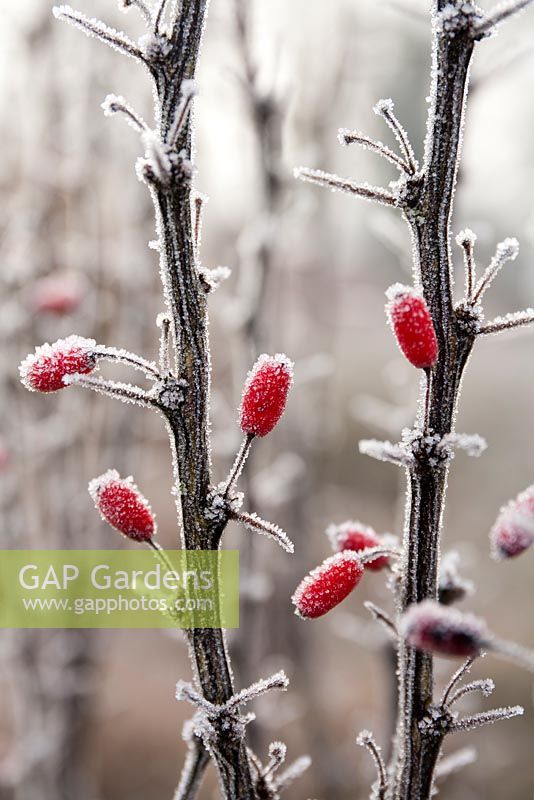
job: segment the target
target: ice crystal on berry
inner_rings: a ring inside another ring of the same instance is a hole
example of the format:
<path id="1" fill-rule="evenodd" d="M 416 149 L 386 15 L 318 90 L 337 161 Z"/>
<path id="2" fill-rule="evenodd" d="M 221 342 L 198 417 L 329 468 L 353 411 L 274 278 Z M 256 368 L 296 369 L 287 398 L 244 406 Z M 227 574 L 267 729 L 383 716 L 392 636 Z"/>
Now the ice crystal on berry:
<path id="1" fill-rule="evenodd" d="M 432 367 L 437 360 L 438 352 L 438 346 L 434 327 L 428 307 L 423 297 L 411 287 L 395 284 L 387 290 L 388 302 L 386 306 L 386 311 L 400 348 L 404 355 L 413 366 L 426 369 Z"/>
<path id="2" fill-rule="evenodd" d="M 359 583 L 364 573 L 364 567 L 361 560 L 354 551 L 347 550 L 326 559 L 323 563 L 304 578 L 297 588 L 292 598 L 297 614 L 304 618 L 316 618 L 325 614 L 343 601 Z"/>
<path id="3" fill-rule="evenodd" d="M 65 377 L 77 374 L 87 374 L 93 371 L 97 362 L 95 351 L 96 344 L 94 340 L 72 335 L 65 339 L 58 340 L 52 344 L 46 343 L 36 348 L 35 352 L 27 356 L 19 366 L 19 370 L 22 382 L 30 391 L 55 392 L 66 387 Z"/>
<path id="4" fill-rule="evenodd" d="M 326 532 L 331 542 L 333 547 L 337 552 L 350 551 L 358 552 L 370 548 L 381 547 L 384 543 L 380 536 L 370 527 L 358 522 L 348 521 L 339 525 L 330 525 Z M 379 571 L 390 563 L 388 556 L 380 556 L 365 564 L 366 569 L 374 571 Z"/>
<path id="5" fill-rule="evenodd" d="M 271 432 L 278 422 L 285 408 L 288 393 L 293 383 L 293 364 L 284 354 L 278 354 L 271 356 L 264 354 L 257 361 L 247 377 L 241 404 L 240 415 L 240 426 L 242 431 L 247 434 L 262 437 Z"/>
<path id="6" fill-rule="evenodd" d="M 142 542 L 150 541 L 156 532 L 156 522 L 148 502 L 140 492 L 134 483 L 132 477 L 122 479 L 116 470 L 110 469 L 105 473 L 89 482 L 89 492 L 95 504 L 103 519 L 122 534 L 133 541 Z"/>

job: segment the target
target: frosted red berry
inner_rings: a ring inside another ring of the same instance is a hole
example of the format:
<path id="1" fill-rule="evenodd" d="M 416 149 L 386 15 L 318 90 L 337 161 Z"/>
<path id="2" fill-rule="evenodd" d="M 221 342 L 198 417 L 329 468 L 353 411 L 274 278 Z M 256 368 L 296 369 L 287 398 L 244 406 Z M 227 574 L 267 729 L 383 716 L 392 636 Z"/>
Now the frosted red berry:
<path id="1" fill-rule="evenodd" d="M 497 559 L 505 559 L 518 556 L 532 546 L 534 542 L 534 486 L 530 486 L 502 509 L 490 533 L 493 556 Z"/>
<path id="2" fill-rule="evenodd" d="M 418 649 L 440 656 L 468 658 L 479 654 L 481 650 L 488 645 L 488 633 L 484 622 L 471 614 L 465 614 L 449 607 L 445 607 L 435 601 L 427 601 L 411 606 L 402 618 L 400 629 L 409 644 Z"/>
<path id="3" fill-rule="evenodd" d="M 431 367 L 435 364 L 438 354 L 438 345 L 435 331 L 431 315 L 425 300 L 413 287 L 395 284 L 386 291 L 388 300 L 386 310 L 400 349 L 411 364 L 418 368 L 426 369 Z"/>
<path id="4" fill-rule="evenodd" d="M 79 276 L 75 274 L 66 273 L 62 275 L 52 275 L 42 279 L 36 283 L 33 289 L 31 300 L 32 307 L 38 312 L 62 316 L 72 313 L 78 309 L 83 299 L 85 288 L 83 283 Z"/>
<path id="5" fill-rule="evenodd" d="M 140 492 L 131 477 L 122 479 L 116 470 L 109 470 L 89 483 L 89 491 L 96 507 L 105 521 L 122 534 L 133 541 L 140 542 L 150 541 L 156 532 L 156 522 L 148 502 Z"/>
<path id="6" fill-rule="evenodd" d="M 359 552 L 366 549 L 383 546 L 383 542 L 374 529 L 359 522 L 348 521 L 340 525 L 332 525 L 327 530 L 327 534 L 331 542 L 334 549 L 339 552 L 346 551 L 350 551 Z M 365 563 L 365 568 L 372 571 L 379 571 L 389 564 L 389 560 L 388 556 L 378 556 L 377 558 Z"/>
<path id="7" fill-rule="evenodd" d="M 97 362 L 95 352 L 96 342 L 92 340 L 73 335 L 65 339 L 58 340 L 51 345 L 46 343 L 36 348 L 35 352 L 27 356 L 19 368 L 22 383 L 31 391 L 52 392 L 65 388 L 68 376 L 79 374 L 87 374 L 93 371 Z"/>
<path id="8" fill-rule="evenodd" d="M 303 579 L 297 588 L 292 598 L 297 614 L 304 618 L 317 618 L 324 615 L 342 602 L 354 589 L 360 581 L 364 573 L 363 564 L 355 552 L 351 551 L 345 551 L 330 557 Z"/>
<path id="9" fill-rule="evenodd" d="M 240 426 L 242 431 L 247 434 L 262 437 L 271 432 L 278 422 L 285 408 L 288 393 L 293 381 L 293 364 L 285 355 L 281 354 L 270 356 L 263 354 L 257 361 L 248 375 L 245 385 L 240 410 Z"/>

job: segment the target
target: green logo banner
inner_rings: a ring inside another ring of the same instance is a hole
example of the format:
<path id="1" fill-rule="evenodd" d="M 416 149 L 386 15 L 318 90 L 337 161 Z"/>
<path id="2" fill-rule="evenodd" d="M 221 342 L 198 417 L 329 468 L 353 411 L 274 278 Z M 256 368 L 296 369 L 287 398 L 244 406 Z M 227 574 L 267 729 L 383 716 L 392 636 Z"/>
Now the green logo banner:
<path id="1" fill-rule="evenodd" d="M 235 628 L 239 626 L 239 551 L 214 551 L 92 550 L 5 550 L 0 552 L 0 628 Z"/>

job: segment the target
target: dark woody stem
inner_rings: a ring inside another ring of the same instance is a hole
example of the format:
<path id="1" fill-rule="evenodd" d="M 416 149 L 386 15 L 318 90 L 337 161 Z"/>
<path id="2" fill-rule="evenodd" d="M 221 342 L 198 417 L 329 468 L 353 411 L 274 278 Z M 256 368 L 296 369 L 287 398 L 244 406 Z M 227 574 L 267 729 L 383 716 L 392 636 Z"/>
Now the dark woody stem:
<path id="1" fill-rule="evenodd" d="M 177 473 L 176 498 L 180 511 L 182 540 L 187 549 L 217 549 L 221 534 L 221 524 L 214 526 L 205 513 L 211 481 L 208 439 L 208 413 L 210 382 L 210 363 L 207 324 L 207 304 L 196 263 L 190 182 L 184 175 L 183 179 L 152 187 L 152 192 L 156 213 L 166 299 L 171 313 L 174 339 L 179 357 L 179 374 L 187 383 L 183 405 L 166 414 Z M 172 128 L 174 110 L 179 99 L 182 81 L 194 78 L 207 4 L 206 0 L 182 0 L 177 18 L 172 23 L 174 45 L 171 63 L 166 65 L 157 79 L 160 135 L 163 142 Z M 190 656 L 197 681 L 205 698 L 213 704 L 224 704 L 235 692 L 223 630 L 219 629 L 191 629 L 187 633 Z M 218 769 L 223 796 L 232 800 L 256 800 L 256 792 L 245 743 L 242 738 L 222 734 L 210 748 Z M 182 128 L 176 150 L 191 156 L 191 134 L 189 122 Z M 201 772 L 206 767 L 202 759 Z"/>
<path id="2" fill-rule="evenodd" d="M 432 100 L 421 191 L 414 209 L 406 213 L 412 229 L 418 262 L 416 267 L 433 319 L 439 346 L 438 360 L 433 370 L 427 398 L 427 409 L 422 409 L 421 418 L 425 418 L 430 429 L 441 436 L 451 432 L 463 372 L 473 345 L 474 337 L 459 325 L 453 308 L 450 242 L 450 221 L 459 160 L 464 107 L 471 58 L 474 44 L 468 28 L 447 32 L 436 25 L 434 36 Z M 399 651 L 399 714 L 397 724 L 397 738 L 388 799 L 395 800 L 427 800 L 431 795 L 435 765 L 439 754 L 443 737 L 434 731 L 425 733 L 419 725 L 433 701 L 433 660 L 430 655 L 417 651 L 401 640 Z M 423 457 L 417 459 L 409 470 L 404 545 L 408 563 L 402 577 L 399 598 L 399 612 L 426 599 L 437 599 L 440 538 L 448 468 L 446 463 L 436 464 Z M 439 14 L 447 4 L 447 0 L 434 0 L 434 15 Z"/>

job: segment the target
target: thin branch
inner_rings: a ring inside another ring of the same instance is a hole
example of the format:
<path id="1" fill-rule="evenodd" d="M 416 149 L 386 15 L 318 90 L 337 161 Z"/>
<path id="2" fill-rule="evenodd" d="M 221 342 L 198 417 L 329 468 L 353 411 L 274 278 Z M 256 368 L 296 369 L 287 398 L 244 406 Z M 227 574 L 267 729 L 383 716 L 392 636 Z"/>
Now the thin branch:
<path id="1" fill-rule="evenodd" d="M 448 702 L 448 706 L 451 707 L 462 698 L 466 695 L 473 692 L 480 691 L 484 697 L 489 697 L 494 690 L 495 684 L 493 680 L 488 678 L 489 679 L 481 679 L 473 681 L 459 688 L 450 698 Z"/>
<path id="2" fill-rule="evenodd" d="M 254 513 L 235 513 L 231 518 L 244 525 L 244 527 L 254 532 L 268 536 L 278 543 L 287 553 L 294 553 L 294 545 L 287 535 L 278 525 L 266 521 L 262 519 Z"/>
<path id="3" fill-rule="evenodd" d="M 483 20 L 473 27 L 473 38 L 480 38 L 492 32 L 500 23 L 505 21 L 520 12 L 532 3 L 532 0 L 508 0 L 508 2 L 503 2 L 496 6 L 494 10 L 485 16 Z"/>
<path id="4" fill-rule="evenodd" d="M 250 451 L 250 449 L 255 437 L 251 434 L 246 434 L 242 442 L 230 472 L 224 484 L 224 488 L 223 493 L 225 498 L 228 498 L 235 487 L 243 470 L 245 463 Z"/>
<path id="5" fill-rule="evenodd" d="M 452 692 L 467 673 L 468 674 L 472 666 L 475 661 L 479 656 L 478 655 L 469 658 L 462 664 L 452 676 L 444 691 L 440 702 L 440 706 L 444 707 L 449 704 L 449 698 Z M 482 657 L 481 653 L 479 657 Z"/>
<path id="6" fill-rule="evenodd" d="M 56 18 L 67 22 L 78 28 L 89 36 L 94 36 L 98 39 L 114 49 L 139 61 L 148 67 L 149 65 L 141 51 L 134 42 L 123 33 L 118 31 L 95 18 L 90 18 L 66 5 L 53 7 L 53 13 Z"/>
<path id="7" fill-rule="evenodd" d="M 338 138 L 340 143 L 347 146 L 351 144 L 358 144 L 364 148 L 376 153 L 389 161 L 406 174 L 412 174 L 409 165 L 400 157 L 392 151 L 380 141 L 375 141 L 357 132 L 341 128 L 338 133 Z"/>
<path id="8" fill-rule="evenodd" d="M 477 757 L 477 753 L 475 749 L 471 747 L 467 747 L 456 751 L 440 760 L 437 765 L 435 772 L 435 778 L 441 780 L 451 775 L 456 773 L 465 767 L 475 762 Z"/>
<path id="9" fill-rule="evenodd" d="M 139 12 L 143 18 L 149 28 L 153 24 L 152 14 L 149 8 L 143 0 L 122 0 L 121 5 L 125 10 L 131 7 L 135 7 Z"/>
<path id="10" fill-rule="evenodd" d="M 501 317 L 496 318 L 490 322 L 480 326 L 478 332 L 481 335 L 488 335 L 527 326 L 534 324 L 534 309 L 529 308 L 522 311 L 511 313 Z"/>
<path id="11" fill-rule="evenodd" d="M 398 640 L 398 632 L 397 627 L 388 614 L 382 609 L 370 601 L 365 601 L 364 604 L 365 608 L 369 611 L 375 620 L 379 622 L 386 631 L 389 637 L 396 641 Z"/>
<path id="12" fill-rule="evenodd" d="M 274 690 L 286 691 L 289 684 L 285 671 L 281 670 L 268 678 L 259 680 L 250 686 L 233 695 L 225 705 L 228 710 L 234 709 L 244 704 L 255 700 L 259 697 Z"/>
<path id="13" fill-rule="evenodd" d="M 343 179 L 336 175 L 319 170 L 314 170 L 302 167 L 294 170 L 295 177 L 314 184 L 349 193 L 367 200 L 377 202 L 389 206 L 399 207 L 401 202 L 392 194 L 381 188 L 372 186 L 367 184 L 358 184 L 348 179 Z"/>
<path id="14" fill-rule="evenodd" d="M 125 100 L 122 96 L 118 96 L 113 94 L 108 94 L 103 102 L 101 106 L 106 116 L 112 116 L 118 113 L 125 115 L 127 123 L 136 131 L 141 134 L 148 131 L 148 126 L 141 116 L 137 114 Z"/>
<path id="15" fill-rule="evenodd" d="M 171 336 L 171 322 L 170 318 L 167 314 L 163 313 L 158 315 L 157 320 L 157 325 L 160 330 L 159 355 L 159 365 L 162 378 L 168 378 L 171 373 L 170 358 Z"/>
<path id="16" fill-rule="evenodd" d="M 407 162 L 410 174 L 414 175 L 418 169 L 418 164 L 416 160 L 415 155 L 407 134 L 394 112 L 394 102 L 390 99 L 383 99 L 378 101 L 374 107 L 375 114 L 382 117 L 390 128 L 398 142 Z"/>
<path id="17" fill-rule="evenodd" d="M 504 707 L 462 718 L 452 723 L 449 729 L 451 733 L 458 732 L 464 732 L 471 731 L 488 724 L 492 724 L 499 721 L 509 719 L 523 715 L 525 709 L 520 706 L 515 706 L 511 707 Z"/>
<path id="18" fill-rule="evenodd" d="M 176 143 L 185 124 L 194 98 L 196 94 L 195 83 L 191 80 L 185 80 L 181 82 L 180 91 L 180 101 L 174 115 L 174 118 L 169 129 L 167 140 L 169 145 L 174 146 Z"/>
<path id="19" fill-rule="evenodd" d="M 393 463 L 399 466 L 408 467 L 414 463 L 414 456 L 403 444 L 395 443 L 388 441 L 382 441 L 374 439 L 359 441 L 359 452 L 377 460 L 387 462 Z"/>
<path id="20" fill-rule="evenodd" d="M 376 786 L 376 790 L 372 796 L 378 800 L 384 800 L 388 786 L 386 768 L 381 753 L 381 748 L 377 745 L 373 735 L 370 731 L 364 730 L 358 736 L 356 740 L 358 745 L 366 748 L 370 754 L 374 762 L 377 772 L 378 782 Z"/>
<path id="21" fill-rule="evenodd" d="M 481 278 L 476 287 L 472 299 L 474 305 L 480 301 L 500 270 L 506 262 L 516 260 L 519 250 L 519 244 L 516 238 L 508 238 L 501 242 L 497 245 L 496 252 L 484 274 Z"/>
<path id="22" fill-rule="evenodd" d="M 158 380 L 162 377 L 155 363 L 147 360 L 137 355 L 118 348 L 108 347 L 96 347 L 95 352 L 99 359 L 130 366 L 137 370 L 142 372 L 146 375 Z"/>
<path id="23" fill-rule="evenodd" d="M 159 35 L 161 32 L 161 28 L 168 0 L 159 0 L 158 7 L 155 16 L 154 27 L 156 35 Z"/>
<path id="24" fill-rule="evenodd" d="M 74 374 L 65 377 L 64 382 L 67 385 L 74 385 L 86 388 L 114 399 L 118 399 L 126 403 L 133 403 L 140 406 L 158 409 L 159 405 L 152 395 L 141 388 L 127 383 L 111 381 L 103 378 L 86 375 Z"/>
<path id="25" fill-rule="evenodd" d="M 178 786 L 172 800 L 194 800 L 198 793 L 203 776 L 210 760 L 210 756 L 203 743 L 199 737 L 192 734 L 189 742 L 184 764 Z"/>
<path id="26" fill-rule="evenodd" d="M 476 277 L 476 265 L 474 257 L 474 247 L 477 236 L 469 229 L 465 229 L 456 236 L 456 243 L 462 248 L 464 253 L 465 275 L 465 283 L 466 289 L 465 294 L 466 302 L 469 303 L 473 302 L 473 294 Z"/>

